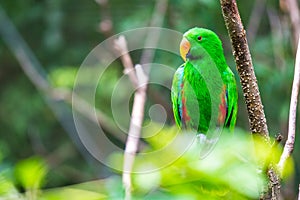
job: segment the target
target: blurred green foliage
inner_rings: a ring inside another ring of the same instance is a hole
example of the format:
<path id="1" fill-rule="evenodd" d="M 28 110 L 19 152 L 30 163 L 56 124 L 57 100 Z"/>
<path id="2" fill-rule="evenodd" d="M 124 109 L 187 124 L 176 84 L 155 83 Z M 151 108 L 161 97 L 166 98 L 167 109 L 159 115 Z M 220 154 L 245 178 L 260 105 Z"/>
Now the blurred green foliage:
<path id="1" fill-rule="evenodd" d="M 42 159 L 34 157 L 35 158 L 29 158 L 25 160 L 20 161 L 15 167 L 15 176 L 17 180 L 16 181 L 23 187 L 27 190 L 35 190 L 42 187 L 40 186 L 44 185 L 45 178 L 46 173 L 47 175 L 47 170 L 46 165 Z"/>
<path id="2" fill-rule="evenodd" d="M 11 199 L 23 198 L 22 194 L 29 188 L 37 189 L 62 186 L 110 176 L 112 172 L 103 167 L 95 169 L 92 162 L 81 154 L 48 106 L 21 69 L 13 55 L 1 39 L 0 44 L 0 58 L 1 62 L 0 77 L 0 128 L 1 132 L 0 149 L 0 194 Z M 48 73 L 48 79 L 53 86 L 59 88 L 72 89 L 77 70 L 89 52 L 98 44 L 107 38 L 107 34 L 99 32 L 99 22 L 109 17 L 104 10 L 109 11 L 114 33 L 149 25 L 154 7 L 155 1 L 133 1 L 109 0 L 107 9 L 101 9 L 95 1 L 73 0 L 38 0 L 16 1 L 5 0 L 0 3 Z M 257 182 L 263 182 L 264 178 L 254 169 L 255 161 L 252 155 L 248 156 L 249 139 L 243 133 L 233 139 L 225 137 L 224 142 L 219 144 L 213 154 L 206 159 L 190 163 L 193 154 L 188 153 L 169 167 L 151 174 L 138 175 L 134 177 L 137 199 L 147 194 L 149 199 L 184 199 L 201 198 L 201 195 L 215 199 L 229 198 L 233 199 L 254 198 L 258 195 L 252 184 L 247 186 L 242 180 L 257 177 Z M 287 14 L 280 7 L 278 1 L 271 0 L 266 2 L 266 7 L 261 17 L 256 19 L 258 30 L 256 34 L 251 30 L 247 30 L 248 34 L 254 36 L 249 43 L 271 136 L 280 133 L 285 136 L 287 132 L 288 110 L 293 73 L 294 55 L 291 45 L 292 31 Z M 183 32 L 192 27 L 199 26 L 213 29 L 222 39 L 228 65 L 234 70 L 235 66 L 231 51 L 230 44 L 222 17 L 219 2 L 206 0 L 193 0 L 189 1 L 169 0 L 168 7 L 164 20 L 163 27 Z M 85 185 L 75 189 L 62 187 L 56 190 L 46 190 L 40 198 L 49 199 L 64 199 L 71 196 L 80 199 L 120 198 L 122 191 L 120 178 L 110 177 L 106 183 L 90 183 L 99 189 L 90 188 Z M 112 117 L 110 105 L 112 90 L 123 72 L 123 65 L 116 60 L 98 83 L 106 87 L 97 88 L 97 99 L 102 100 L 95 106 L 108 116 Z M 298 182 L 294 182 L 299 179 L 300 149 L 297 138 L 294 152 L 295 164 L 288 164 L 286 172 L 287 182 L 283 190 L 283 195 L 294 197 Z M 173 135 L 175 128 L 160 132 L 160 137 L 150 137 L 144 141 L 149 143 L 148 151 L 165 146 Z M 238 1 L 239 8 L 245 27 L 250 27 L 250 16 L 256 16 L 254 5 L 255 1 Z M 243 132 L 248 130 L 248 120 L 240 87 L 239 88 L 239 109 L 237 125 Z M 177 68 L 181 60 L 158 51 L 153 60 Z M 157 87 L 149 87 L 156 92 L 170 106 L 169 92 Z M 148 167 L 160 161 L 152 158 L 143 162 L 137 159 L 136 167 Z M 140 52 L 132 52 L 133 61 L 138 64 L 140 57 Z M 151 96 L 148 99 L 147 107 L 159 101 Z M 168 123 L 172 123 L 172 113 L 168 113 Z M 270 21 L 275 19 L 280 19 L 275 26 Z M 165 74 L 155 74 L 163 79 Z M 125 125 L 130 119 L 123 119 Z M 227 148 L 231 153 L 222 152 Z M 231 171 L 234 176 L 224 173 Z M 169 156 L 162 154 L 162 159 Z M 238 156 L 231 152 L 239 152 Z M 295 167 L 295 175 L 291 176 Z M 115 165 L 122 165 L 119 161 Z M 107 188 L 102 191 L 98 188 Z M 34 179 L 30 178 L 35 173 Z M 122 141 L 116 141 L 122 145 Z"/>
<path id="3" fill-rule="evenodd" d="M 132 175 L 134 187 L 133 194 L 133 199 L 215 199 L 256 199 L 260 196 L 260 191 L 266 186 L 267 178 L 261 163 L 265 161 L 275 163 L 277 162 L 282 150 L 281 148 L 269 149 L 271 147 L 258 138 L 255 140 L 251 140 L 251 136 L 238 129 L 234 135 L 225 130 L 214 150 L 207 158 L 199 160 L 199 145 L 191 133 L 180 133 L 175 127 L 164 127 L 158 134 L 147 139 L 150 146 L 137 156 L 133 171 L 138 172 Z M 37 157 L 33 157 L 28 159 L 20 161 L 14 168 L 14 173 L 10 174 L 6 171 L 0 171 L 0 197 L 21 198 L 50 200 L 59 199 L 80 199 L 84 200 L 113 199 L 123 199 L 123 194 L 122 184 L 120 176 L 114 176 L 98 181 L 92 181 L 75 185 L 40 191 L 40 188 L 45 180 L 45 174 L 47 167 L 42 159 Z M 161 149 L 161 140 L 171 140 L 173 144 L 171 148 L 166 148 L 157 155 L 156 153 L 145 158 L 142 154 L 149 154 Z M 122 154 L 112 154 L 110 160 L 111 163 L 118 166 L 122 164 Z M 293 162 L 290 158 L 286 166 L 285 175 L 285 179 L 290 177 L 293 173 Z M 185 147 L 187 151 L 181 152 L 180 156 L 174 159 L 168 165 L 161 165 L 163 160 L 167 160 L 174 155 L 176 155 Z M 17 192 L 12 179 L 16 179 L 20 187 L 24 188 L 26 192 L 24 195 Z M 148 134 L 152 132 L 155 125 L 153 123 L 152 128 L 147 129 L 144 134 Z M 184 142 L 191 142 L 188 148 Z M 175 137 L 178 141 L 174 142 Z"/>
<path id="4" fill-rule="evenodd" d="M 11 199 L 36 199 L 38 195 L 39 189 L 45 184 L 46 176 L 48 170 L 45 162 L 42 158 L 38 157 L 32 157 L 19 161 L 14 167 L 8 167 L 2 166 L 2 169 L 0 169 L 0 198 Z M 20 191 L 24 191 L 25 193 L 21 195 Z"/>
<path id="5" fill-rule="evenodd" d="M 136 159 L 133 171 L 136 172 L 133 176 L 134 188 L 134 193 L 137 199 L 155 199 L 155 196 L 165 195 L 164 199 L 255 199 L 259 198 L 260 192 L 266 185 L 267 178 L 264 172 L 265 170 L 262 163 L 277 163 L 282 150 L 279 146 L 273 149 L 259 138 L 252 140 L 250 135 L 246 135 L 242 130 L 237 129 L 233 135 L 225 130 L 222 135 L 213 151 L 205 158 L 199 160 L 199 144 L 190 132 L 184 133 L 180 133 L 173 127 L 164 127 L 157 135 L 150 137 L 145 140 L 152 146 L 142 152 L 151 155 L 145 156 L 142 154 L 138 155 Z M 285 167 L 285 179 L 289 178 L 293 173 L 293 161 L 290 159 Z M 112 166 L 117 166 L 121 165 L 123 159 L 121 154 L 114 154 L 111 159 Z M 153 128 L 148 128 L 144 134 L 149 134 L 153 132 Z M 184 154 L 174 158 L 181 150 Z M 169 143 L 173 143 L 172 148 L 167 148 Z M 155 154 L 155 151 L 163 149 L 159 154 Z M 162 146 L 162 141 L 170 141 Z M 173 161 L 165 164 L 165 160 Z M 175 137 L 178 142 L 174 141 Z"/>

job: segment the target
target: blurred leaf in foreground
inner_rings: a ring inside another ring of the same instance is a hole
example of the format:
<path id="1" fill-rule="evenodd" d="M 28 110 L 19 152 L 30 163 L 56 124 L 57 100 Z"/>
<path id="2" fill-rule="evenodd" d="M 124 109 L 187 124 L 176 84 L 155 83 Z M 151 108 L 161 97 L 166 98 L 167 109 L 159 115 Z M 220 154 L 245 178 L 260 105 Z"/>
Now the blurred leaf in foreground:
<path id="1" fill-rule="evenodd" d="M 199 160 L 199 147 L 195 140 L 186 152 L 172 163 L 161 168 L 161 164 L 174 155 L 179 155 L 177 152 L 183 150 L 182 145 L 189 145 L 184 141 L 192 141 L 185 138 L 194 137 L 191 133 L 177 133 L 176 129 L 163 127 L 158 133 L 153 136 L 144 138 L 151 145 L 137 156 L 134 167 L 134 172 L 140 172 L 133 175 L 134 189 L 134 194 L 137 199 L 146 197 L 150 199 L 162 195 L 166 199 L 249 199 L 258 198 L 262 189 L 266 186 L 267 181 L 262 164 L 266 162 L 276 163 L 281 153 L 282 148 L 272 148 L 268 145 L 246 133 L 236 128 L 235 135 L 224 130 L 222 135 L 213 151 L 204 159 Z M 287 166 L 287 176 L 293 172 L 292 161 Z M 145 130 L 145 132 L 155 130 L 154 124 Z M 120 162 L 119 165 L 122 165 L 120 157 L 115 155 Z M 115 163 L 117 166 L 117 159 L 112 159 Z M 170 148 L 168 143 L 174 143 Z M 143 133 L 148 136 L 152 133 Z M 162 143 L 166 143 L 164 148 Z M 156 150 L 160 154 L 155 154 Z M 148 157 L 143 155 L 149 154 Z"/>
<path id="2" fill-rule="evenodd" d="M 38 157 L 32 157 L 27 159 L 26 159 L 19 162 L 15 167 L 15 177 L 19 184 L 27 190 L 35 190 L 41 188 L 45 181 L 45 177 L 47 173 L 48 170 L 46 164 L 43 159 L 42 159 Z"/>
<path id="3" fill-rule="evenodd" d="M 106 184 L 112 180 L 114 178 L 110 178 L 106 179 L 100 180 L 85 182 L 87 183 L 82 183 L 69 186 L 61 187 L 59 188 L 47 189 L 42 192 L 39 199 L 44 200 L 64 200 L 68 199 L 75 200 L 95 200 L 108 199 Z M 116 188 L 112 187 L 110 188 L 116 190 Z"/>
<path id="4" fill-rule="evenodd" d="M 12 181 L 10 177 L 9 179 L 8 171 L 6 170 L 0 170 L 0 199 L 11 200 L 23 199 L 21 194 L 19 194 Z"/>

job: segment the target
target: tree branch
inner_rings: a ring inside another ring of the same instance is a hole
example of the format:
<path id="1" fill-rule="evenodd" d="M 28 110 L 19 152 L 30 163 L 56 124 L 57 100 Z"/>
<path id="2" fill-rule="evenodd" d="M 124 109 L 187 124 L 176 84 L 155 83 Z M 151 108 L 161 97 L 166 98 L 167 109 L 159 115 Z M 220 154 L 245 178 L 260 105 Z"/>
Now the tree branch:
<path id="1" fill-rule="evenodd" d="M 135 93 L 130 125 L 128 136 L 126 144 L 124 156 L 123 175 L 123 183 L 125 187 L 125 199 L 131 199 L 131 193 L 132 189 L 131 176 L 136 153 L 138 148 L 138 146 L 144 115 L 144 108 L 147 98 L 146 93 L 148 80 L 148 76 L 143 70 L 141 65 L 136 65 L 135 69 L 137 74 L 138 82 L 138 87 Z"/>
<path id="2" fill-rule="evenodd" d="M 32 52 L 26 43 L 20 35 L 11 21 L 7 16 L 4 10 L 0 6 L 0 34 L 18 61 L 20 65 L 24 72 L 33 84 L 42 92 L 46 93 L 50 90 L 50 86 L 46 78 L 46 74 L 41 65 Z"/>
<path id="3" fill-rule="evenodd" d="M 114 46 L 116 50 L 120 52 L 121 56 L 121 60 L 124 67 L 124 74 L 127 74 L 134 88 L 137 88 L 138 86 L 138 79 L 135 73 L 135 71 L 133 63 L 128 51 L 127 44 L 127 42 L 124 36 L 122 34 L 119 38 L 114 41 Z"/>
<path id="4" fill-rule="evenodd" d="M 262 17 L 266 7 L 266 0 L 256 0 L 254 4 L 254 8 L 252 10 L 249 21 L 247 29 L 248 36 L 248 40 L 250 44 L 256 37 L 257 31 L 259 27 Z"/>
<path id="5" fill-rule="evenodd" d="M 113 27 L 113 23 L 111 15 L 110 8 L 108 1 L 109 0 L 95 0 L 98 5 L 99 3 L 100 8 L 101 22 L 100 20 L 99 27 L 99 31 L 105 35 L 107 37 L 109 37 L 113 35 L 114 33 Z"/>
<path id="6" fill-rule="evenodd" d="M 123 173 L 123 183 L 125 190 L 125 199 L 131 199 L 131 192 L 132 188 L 131 175 L 136 153 L 138 148 L 138 146 L 144 115 L 144 108 L 146 101 L 146 94 L 148 78 L 147 74 L 143 74 L 143 70 L 140 65 L 133 66 L 132 60 L 129 54 L 125 37 L 122 34 L 119 38 L 114 41 L 114 45 L 115 49 L 121 53 L 121 60 L 124 67 L 124 74 L 127 74 L 133 86 L 136 90 L 134 97 L 132 112 L 129 130 L 125 148 L 124 156 Z M 139 77 L 140 76 L 141 73 L 143 77 Z"/>
<path id="7" fill-rule="evenodd" d="M 251 57 L 247 41 L 246 34 L 239 13 L 236 2 L 235 0 L 220 0 L 224 19 L 231 41 L 234 56 L 240 78 L 240 80 L 243 91 L 249 117 L 250 129 L 253 134 L 259 134 L 263 136 L 269 141 L 269 137 L 267 125 L 262 103 L 256 77 L 254 71 Z"/>
<path id="8" fill-rule="evenodd" d="M 144 70 L 141 65 L 136 65 L 134 69 L 131 59 L 129 55 L 125 38 L 121 36 L 114 43 L 114 45 L 118 51 L 122 54 L 121 59 L 125 69 L 124 71 L 129 77 L 134 87 L 137 89 L 135 93 L 134 98 L 129 131 L 124 153 L 123 174 L 123 183 L 125 190 L 125 199 L 131 199 L 132 186 L 131 175 L 134 163 L 135 157 L 138 147 L 144 115 L 144 108 L 146 101 L 147 97 L 146 93 L 149 76 L 149 69 Z M 151 21 L 151 26 L 161 27 L 163 22 L 167 6 L 167 0 L 157 0 Z M 140 63 L 145 64 L 150 63 L 153 58 L 154 54 L 153 50 L 144 49 L 141 58 Z M 146 40 L 146 46 L 150 41 L 153 45 L 157 43 L 159 38 L 159 34 L 154 34 L 148 33 Z"/>
<path id="9" fill-rule="evenodd" d="M 0 6 L 0 34 L 17 59 L 22 69 L 33 84 L 45 97 L 55 101 L 64 100 L 67 104 L 72 104 L 72 93 L 67 90 L 55 88 L 51 85 L 47 79 L 47 75 L 41 64 L 18 32 L 13 24 L 10 20 L 6 15 L 3 9 Z M 97 120 L 96 122 L 93 113 L 94 111 L 90 104 L 83 99 L 74 94 L 74 108 L 84 116 L 93 122 L 101 124 L 101 126 L 115 137 L 121 141 L 125 141 L 125 137 L 112 121 L 105 114 L 98 110 L 96 110 Z M 49 104 L 51 109 L 61 109 L 50 101 L 46 101 Z M 56 112 L 55 110 L 52 111 Z"/>
<path id="10" fill-rule="evenodd" d="M 298 38 L 298 46 L 296 56 L 295 66 L 294 77 L 291 96 L 290 107 L 289 114 L 288 135 L 287 140 L 285 144 L 284 149 L 279 161 L 278 166 L 279 172 L 282 174 L 283 169 L 287 159 L 291 156 L 292 152 L 293 152 L 295 139 L 296 129 L 296 123 L 297 105 L 299 92 L 300 82 L 300 42 Z"/>
<path id="11" fill-rule="evenodd" d="M 77 95 L 77 94 L 66 89 L 56 88 L 55 87 L 52 91 L 52 98 L 56 100 L 63 100 L 67 103 L 73 106 L 74 109 L 88 119 L 96 124 L 99 123 L 104 130 L 108 132 L 114 137 L 119 140 L 125 143 L 126 139 L 125 135 L 115 124 L 111 119 L 110 117 L 109 117 L 98 109 L 95 108 L 89 103 L 84 99 Z M 96 119 L 95 117 L 96 114 Z"/>
<path id="12" fill-rule="evenodd" d="M 293 43 L 294 51 L 297 47 L 297 43 L 298 37 L 300 33 L 300 25 L 299 27 L 300 21 L 300 14 L 297 0 L 286 0 L 286 4 L 289 14 L 293 31 Z"/>
<path id="13" fill-rule="evenodd" d="M 152 15 L 152 18 L 150 23 L 150 27 L 160 27 L 162 26 L 168 3 L 167 4 L 168 0 L 157 0 L 156 3 L 154 11 Z M 140 62 L 142 65 L 150 62 L 153 60 L 154 54 L 155 51 L 151 49 L 144 49 L 142 53 Z M 145 46 L 148 46 L 148 44 L 157 44 L 157 43 L 159 39 L 159 34 L 155 34 L 149 33 L 147 36 L 145 43 Z"/>
<path id="14" fill-rule="evenodd" d="M 245 102 L 247 107 L 249 121 L 250 125 L 250 129 L 253 134 L 258 134 L 261 136 L 269 143 L 269 139 L 270 140 L 265 116 L 261 99 L 259 91 L 256 77 L 254 71 L 245 31 L 240 17 L 236 2 L 236 0 L 220 0 L 221 4 L 222 11 L 224 19 L 231 41 L 234 56 L 240 78 L 241 85 L 243 90 Z M 270 199 L 275 200 L 279 198 L 280 192 L 280 181 L 271 163 L 267 170 L 267 174 L 269 178 L 268 191 L 262 195 L 261 199 Z"/>
<path id="15" fill-rule="evenodd" d="M 276 10 L 271 8 L 267 8 L 267 13 L 271 30 L 272 35 L 272 39 L 273 55 L 274 55 L 273 58 L 275 62 L 276 67 L 281 70 L 285 69 L 286 64 L 285 61 L 285 55 L 283 45 L 283 35 L 282 30 L 284 30 L 281 23 L 282 23 L 278 14 Z"/>

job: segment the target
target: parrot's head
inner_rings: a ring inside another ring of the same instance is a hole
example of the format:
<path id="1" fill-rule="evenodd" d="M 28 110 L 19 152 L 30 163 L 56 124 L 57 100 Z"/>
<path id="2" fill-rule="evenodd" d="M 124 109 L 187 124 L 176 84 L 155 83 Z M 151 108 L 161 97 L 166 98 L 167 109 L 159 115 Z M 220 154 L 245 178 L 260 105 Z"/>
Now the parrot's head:
<path id="1" fill-rule="evenodd" d="M 185 33 L 184 32 L 183 38 L 180 44 L 180 54 L 184 61 L 189 60 L 193 60 L 200 59 L 205 55 L 209 54 L 213 59 L 217 59 L 221 57 L 223 57 L 223 50 L 221 41 L 217 35 L 212 31 L 207 29 L 196 27 L 189 30 Z"/>

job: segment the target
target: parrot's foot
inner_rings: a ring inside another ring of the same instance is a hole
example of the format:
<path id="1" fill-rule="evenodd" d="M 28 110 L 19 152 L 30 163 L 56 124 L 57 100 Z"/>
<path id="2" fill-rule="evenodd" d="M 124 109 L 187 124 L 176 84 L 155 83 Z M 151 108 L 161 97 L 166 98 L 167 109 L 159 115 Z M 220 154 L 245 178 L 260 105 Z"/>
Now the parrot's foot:
<path id="1" fill-rule="evenodd" d="M 217 142 L 219 138 L 217 137 L 212 137 L 212 138 L 208 136 L 207 135 L 202 133 L 198 133 L 196 137 L 197 137 L 196 141 L 200 153 L 200 159 L 204 159 L 212 150 Z"/>
<path id="2" fill-rule="evenodd" d="M 206 141 L 207 138 L 205 134 L 202 133 L 198 133 L 196 137 L 197 139 L 197 143 L 200 145 L 204 145 Z"/>

